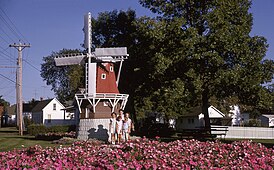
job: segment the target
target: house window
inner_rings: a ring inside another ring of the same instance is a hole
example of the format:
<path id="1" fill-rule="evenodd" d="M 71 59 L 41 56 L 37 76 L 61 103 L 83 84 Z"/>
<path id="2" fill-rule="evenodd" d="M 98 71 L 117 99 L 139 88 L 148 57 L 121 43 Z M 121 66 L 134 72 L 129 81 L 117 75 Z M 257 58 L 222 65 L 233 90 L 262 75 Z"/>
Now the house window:
<path id="1" fill-rule="evenodd" d="M 48 123 L 51 123 L 51 116 L 52 115 L 48 114 Z"/>
<path id="2" fill-rule="evenodd" d="M 104 73 L 102 74 L 101 75 L 101 79 L 106 79 L 106 74 Z"/>
<path id="3" fill-rule="evenodd" d="M 53 106 L 53 110 L 56 110 L 56 104 L 54 102 Z"/>
<path id="4" fill-rule="evenodd" d="M 110 72 L 113 72 L 113 66 L 110 66 Z"/>

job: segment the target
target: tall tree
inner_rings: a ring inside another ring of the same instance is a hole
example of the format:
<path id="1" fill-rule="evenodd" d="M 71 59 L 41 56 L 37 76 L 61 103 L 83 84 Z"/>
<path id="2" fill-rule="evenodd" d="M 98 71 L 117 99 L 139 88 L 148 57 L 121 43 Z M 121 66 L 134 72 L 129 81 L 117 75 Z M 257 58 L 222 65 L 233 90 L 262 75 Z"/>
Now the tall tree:
<path id="1" fill-rule="evenodd" d="M 110 12 L 106 12 L 100 13 L 97 19 L 93 19 L 93 42 L 96 47 L 119 47 L 124 46 L 128 48 L 129 57 L 124 62 L 122 69 L 121 76 L 119 84 L 119 89 L 121 93 L 125 93 L 129 94 L 129 100 L 126 109 L 127 110 L 134 114 L 132 115 L 136 118 L 134 106 L 134 102 L 137 96 L 136 90 L 147 78 L 149 70 L 149 58 L 146 54 L 147 49 L 150 43 L 148 39 L 145 39 L 144 35 L 137 32 L 137 27 L 136 22 L 137 18 L 134 10 L 129 9 L 126 11 L 119 11 L 115 10 Z M 116 68 L 120 67 L 118 64 Z"/>
<path id="2" fill-rule="evenodd" d="M 237 96 L 240 102 L 251 105 L 257 105 L 259 101 L 257 99 L 263 83 L 271 82 L 273 75 L 273 61 L 269 60 L 263 60 L 268 46 L 264 37 L 257 36 L 253 37 L 249 36 L 252 26 L 252 16 L 248 11 L 252 2 L 248 0 L 233 0 L 229 1 L 223 0 L 208 1 L 204 0 L 197 1 L 191 0 L 172 1 L 166 0 L 140 0 L 141 4 L 159 15 L 157 19 L 143 19 L 140 23 L 142 31 L 152 40 L 151 42 L 157 49 L 152 57 L 152 61 L 154 66 L 152 76 L 154 81 L 169 82 L 172 80 L 179 80 L 183 82 L 186 92 L 190 92 L 193 105 L 201 103 L 203 112 L 205 116 L 205 124 L 208 129 L 210 126 L 208 111 L 209 99 L 214 96 L 221 100 L 231 96 Z"/>

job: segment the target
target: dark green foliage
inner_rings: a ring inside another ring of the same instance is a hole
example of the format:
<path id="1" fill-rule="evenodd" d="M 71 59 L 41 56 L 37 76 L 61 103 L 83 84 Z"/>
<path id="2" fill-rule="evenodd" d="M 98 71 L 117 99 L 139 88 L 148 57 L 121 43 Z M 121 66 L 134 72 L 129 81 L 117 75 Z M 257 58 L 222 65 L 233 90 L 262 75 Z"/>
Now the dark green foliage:
<path id="1" fill-rule="evenodd" d="M 248 122 L 244 123 L 244 126 L 249 127 L 261 127 L 261 121 L 257 119 L 249 119 Z"/>
<path id="2" fill-rule="evenodd" d="M 273 75 L 273 60 L 263 60 L 268 46 L 265 38 L 257 36 L 252 37 L 249 35 L 252 27 L 252 14 L 248 13 L 251 5 L 251 0 L 236 0 L 228 1 L 224 0 L 208 1 L 204 0 L 200 1 L 172 1 L 140 0 L 142 5 L 158 15 L 158 19 L 144 18 L 139 22 L 139 31 L 143 33 L 151 42 L 147 52 L 151 58 L 152 71 L 149 75 L 149 79 L 140 87 L 140 91 L 144 91 L 147 93 L 145 98 L 140 100 L 142 104 L 138 106 L 147 109 L 155 109 L 160 111 L 160 107 L 154 105 L 163 102 L 163 98 L 154 95 L 161 87 L 165 91 L 169 91 L 170 86 L 165 86 L 166 82 L 170 83 L 175 80 L 182 80 L 182 86 L 185 95 L 178 95 L 176 101 L 186 107 L 198 105 L 202 105 L 206 127 L 210 126 L 208 112 L 209 100 L 214 97 L 223 104 L 229 105 L 236 104 L 265 107 L 262 101 L 264 92 L 262 84 L 271 82 Z M 237 103 L 228 103 L 230 97 L 237 97 Z M 174 87 L 170 95 L 166 95 L 169 98 L 179 93 L 173 93 Z M 171 107 L 176 109 L 171 101 Z M 164 96 L 162 92 L 159 96 Z"/>
<path id="3" fill-rule="evenodd" d="M 42 124 L 32 124 L 30 125 L 29 125 L 27 129 L 27 133 L 30 135 L 36 135 L 40 133 L 40 134 L 43 133 L 47 133 L 48 131 L 46 126 Z"/>
<path id="4" fill-rule="evenodd" d="M 42 77 L 45 82 L 46 80 L 47 85 L 51 85 L 53 90 L 57 96 L 57 97 L 60 102 L 64 102 L 73 99 L 74 97 L 75 92 L 78 91 L 79 86 L 80 87 L 84 87 L 84 70 L 83 66 L 79 65 L 65 66 L 58 67 L 55 65 L 54 58 L 58 56 L 66 55 L 71 54 L 76 54 L 82 52 L 79 50 L 75 50 L 63 49 L 58 52 L 54 52 L 50 55 L 43 58 L 44 63 L 41 66 L 41 77 Z"/>
<path id="5" fill-rule="evenodd" d="M 100 13 L 97 19 L 93 19 L 93 41 L 94 47 L 107 47 L 124 46 L 128 47 L 129 58 L 124 62 L 119 85 L 119 92 L 131 94 L 126 109 L 134 114 L 137 110 L 136 117 L 143 118 L 146 112 L 162 112 L 169 118 L 175 118 L 181 114 L 186 113 L 186 109 L 197 106 L 202 106 L 207 126 L 209 126 L 208 105 L 215 104 L 224 112 L 230 109 L 227 107 L 237 103 L 243 108 L 251 110 L 255 108 L 271 110 L 273 106 L 273 91 L 262 86 L 272 81 L 274 69 L 272 60 L 264 60 L 268 45 L 266 38 L 259 36 L 249 36 L 252 28 L 252 15 L 249 11 L 251 4 L 251 0 L 224 0 L 208 1 L 204 0 L 198 1 L 189 0 L 177 1 L 140 0 L 140 4 L 157 14 L 157 18 L 143 17 L 137 19 L 134 10 L 122 11 L 116 11 Z M 72 71 L 67 67 L 57 68 L 51 62 L 55 54 L 63 53 L 63 50 L 44 59 L 45 63 L 42 67 L 41 76 L 51 85 L 58 96 L 63 99 L 72 98 L 82 79 L 78 76 L 84 74 L 77 71 Z M 71 78 L 67 75 L 68 71 Z"/>
<path id="6" fill-rule="evenodd" d="M 76 131 L 76 126 L 74 125 L 58 125 L 54 126 L 48 127 L 48 132 L 65 132 Z"/>
<path id="7" fill-rule="evenodd" d="M 26 128 L 28 129 L 29 125 L 34 124 L 34 121 L 31 119 L 27 117 L 24 117 L 23 119 L 25 127 Z"/>
<path id="8" fill-rule="evenodd" d="M 38 124 L 32 124 L 28 126 L 27 131 L 28 134 L 33 135 L 43 134 L 51 132 L 52 133 L 63 133 L 67 132 L 76 131 L 76 126 L 74 125 L 59 125 L 48 127 L 44 126 L 46 125 Z"/>
<path id="9" fill-rule="evenodd" d="M 159 137 L 170 137 L 175 134 L 175 130 L 172 128 L 168 126 L 170 125 L 166 122 L 162 123 L 156 122 L 156 117 L 152 116 L 147 116 L 147 117 L 141 120 L 139 120 L 140 124 L 138 129 L 137 130 L 136 134 L 139 136 L 145 136 L 150 138 L 154 138 L 158 136 Z"/>

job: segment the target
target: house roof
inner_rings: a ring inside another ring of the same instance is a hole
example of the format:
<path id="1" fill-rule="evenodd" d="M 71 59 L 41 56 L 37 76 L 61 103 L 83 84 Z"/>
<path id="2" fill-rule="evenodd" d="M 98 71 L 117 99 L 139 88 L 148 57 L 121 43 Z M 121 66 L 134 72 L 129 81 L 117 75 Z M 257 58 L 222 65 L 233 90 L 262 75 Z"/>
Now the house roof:
<path id="1" fill-rule="evenodd" d="M 44 100 L 37 103 L 35 107 L 32 109 L 32 112 L 37 112 L 42 111 L 42 109 L 50 103 L 53 99 L 47 99 L 49 100 Z"/>
<path id="2" fill-rule="evenodd" d="M 188 110 L 186 114 L 182 115 L 182 117 L 194 117 L 199 116 L 202 112 L 202 108 L 201 106 L 197 106 L 195 107 L 194 107 Z M 214 110 L 219 114 L 224 117 L 226 116 L 223 114 L 223 113 L 213 106 L 211 106 L 207 109 L 211 109 L 210 108 Z"/>
<path id="3" fill-rule="evenodd" d="M 35 101 L 31 103 L 23 103 L 23 112 L 32 112 L 32 110 L 39 102 L 40 101 Z"/>
<path id="4" fill-rule="evenodd" d="M 6 108 L 7 109 L 6 112 L 8 115 L 16 115 L 16 104 L 12 105 Z"/>
<path id="5" fill-rule="evenodd" d="M 201 106 L 198 106 L 191 108 L 186 111 L 186 114 L 182 115 L 182 117 L 195 117 L 199 115 L 201 112 L 202 114 L 202 107 Z"/>
<path id="6" fill-rule="evenodd" d="M 274 115 L 270 114 L 264 114 L 260 115 L 268 118 L 274 118 Z"/>

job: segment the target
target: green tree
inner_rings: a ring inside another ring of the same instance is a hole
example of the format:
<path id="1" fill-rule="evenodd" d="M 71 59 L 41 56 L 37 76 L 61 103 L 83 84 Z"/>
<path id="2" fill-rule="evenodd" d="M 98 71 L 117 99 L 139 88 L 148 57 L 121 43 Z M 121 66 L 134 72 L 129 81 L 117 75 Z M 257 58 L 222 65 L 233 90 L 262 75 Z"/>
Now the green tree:
<path id="1" fill-rule="evenodd" d="M 52 86 L 52 89 L 55 93 L 60 101 L 63 102 L 73 99 L 76 92 L 77 92 L 79 87 L 84 87 L 84 70 L 83 66 L 79 65 L 64 66 L 58 67 L 55 64 L 54 58 L 58 56 L 66 55 L 71 54 L 80 53 L 80 50 L 76 50 L 64 49 L 58 52 L 54 52 L 50 55 L 43 58 L 44 63 L 42 63 L 41 68 L 41 76 L 43 79 L 47 84 Z"/>
<path id="2" fill-rule="evenodd" d="M 229 1 L 223 0 L 210 1 L 202 0 L 198 1 L 188 0 L 174 1 L 140 0 L 140 3 L 145 7 L 150 9 L 158 15 L 157 19 L 152 19 L 146 18 L 139 22 L 139 27 L 148 38 L 151 39 L 151 46 L 155 47 L 151 56 L 151 62 L 153 62 L 153 71 L 150 76 L 154 85 L 163 87 L 161 83 L 179 79 L 186 92 L 192 94 L 187 96 L 191 105 L 202 104 L 202 110 L 205 116 L 205 124 L 208 129 L 210 126 L 208 111 L 209 101 L 211 97 L 216 97 L 220 100 L 223 100 L 230 96 L 236 96 L 241 103 L 256 106 L 259 102 L 259 96 L 262 89 L 262 84 L 272 81 L 273 75 L 273 60 L 263 60 L 268 46 L 264 37 L 257 36 L 253 37 L 249 36 L 252 26 L 252 14 L 248 13 L 251 3 L 249 0 L 233 0 Z M 151 94 L 158 90 L 158 86 L 152 90 Z"/>
<path id="3" fill-rule="evenodd" d="M 4 106 L 5 107 L 9 106 L 11 104 L 9 102 L 4 99 L 2 95 L 0 95 L 0 105 Z"/>
<path id="4" fill-rule="evenodd" d="M 106 12 L 100 13 L 97 19 L 93 19 L 92 23 L 93 25 L 93 41 L 96 47 L 119 47 L 123 46 L 127 47 L 129 55 L 128 59 L 124 61 L 121 74 L 119 85 L 119 92 L 129 94 L 129 98 L 126 110 L 132 112 L 135 120 L 136 118 L 134 105 L 134 101 L 138 100 L 138 96 L 141 96 L 137 92 L 138 87 L 146 80 L 151 67 L 149 66 L 150 62 L 150 58 L 147 54 L 147 49 L 150 44 L 149 39 L 146 39 L 146 36 L 138 32 L 138 25 L 136 24 L 137 18 L 134 10 L 130 9 L 126 11 L 119 11 L 115 10 L 110 12 Z M 116 64 L 116 68 L 120 67 Z"/>

